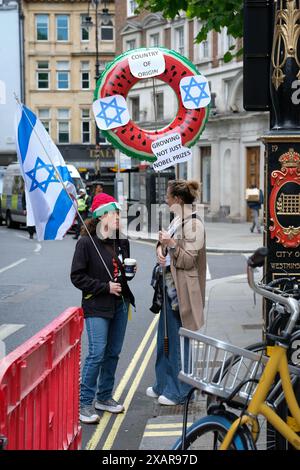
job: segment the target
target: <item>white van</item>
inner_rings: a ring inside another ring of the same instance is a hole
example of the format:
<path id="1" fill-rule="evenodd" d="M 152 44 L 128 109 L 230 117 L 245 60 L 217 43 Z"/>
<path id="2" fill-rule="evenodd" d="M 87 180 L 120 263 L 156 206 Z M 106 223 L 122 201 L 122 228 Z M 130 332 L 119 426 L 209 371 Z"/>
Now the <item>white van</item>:
<path id="1" fill-rule="evenodd" d="M 21 224 L 26 225 L 26 216 L 24 213 L 25 206 L 24 197 L 24 181 L 21 173 L 19 164 L 15 163 L 8 166 L 4 174 L 1 201 L 1 211 L 2 217 L 5 221 L 8 228 L 10 228 Z"/>
<path id="2" fill-rule="evenodd" d="M 79 194 L 79 189 L 83 188 L 84 190 L 85 188 L 85 186 L 78 171 L 74 165 L 66 163 L 66 165 L 69 171 L 76 189 L 76 193 Z"/>
<path id="3" fill-rule="evenodd" d="M 11 228 L 21 224 L 26 226 L 26 215 L 24 214 L 25 206 L 24 180 L 21 174 L 19 163 L 9 164 L 6 170 L 3 180 L 3 188 L 1 198 L 1 214 L 6 223 L 7 227 Z M 78 194 L 80 188 L 84 188 L 84 185 L 80 176 L 80 175 L 75 166 L 67 164 L 67 167 L 70 173 Z"/>

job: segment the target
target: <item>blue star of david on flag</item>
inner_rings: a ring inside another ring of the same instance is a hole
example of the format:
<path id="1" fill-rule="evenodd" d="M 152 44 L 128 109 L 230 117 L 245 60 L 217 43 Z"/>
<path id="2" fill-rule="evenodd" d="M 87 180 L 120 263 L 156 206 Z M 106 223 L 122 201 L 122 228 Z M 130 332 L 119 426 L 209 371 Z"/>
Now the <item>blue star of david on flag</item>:
<path id="1" fill-rule="evenodd" d="M 210 102 L 211 99 L 210 94 L 208 83 L 205 77 L 201 75 L 198 75 L 190 77 L 185 77 L 181 80 L 180 85 L 181 99 L 182 97 L 183 105 L 188 109 L 194 109 L 206 107 Z"/>
<path id="2" fill-rule="evenodd" d="M 68 169 L 59 150 L 36 115 L 24 105 L 20 104 L 16 114 L 15 125 L 17 154 L 21 172 L 25 185 L 25 192 L 27 225 L 35 225 L 38 240 L 61 240 L 73 223 L 76 213 L 76 189 Z"/>
<path id="3" fill-rule="evenodd" d="M 49 164 L 45 164 L 41 158 L 37 157 L 34 168 L 26 173 L 32 181 L 31 186 L 29 190 L 31 192 L 39 188 L 46 194 L 48 187 L 50 183 L 59 181 L 55 175 L 55 170 L 53 166 Z M 40 176 L 44 176 L 45 172 L 49 174 L 41 181 L 38 180 L 37 175 L 38 171 Z M 42 171 L 39 170 L 46 170 Z"/>
<path id="4" fill-rule="evenodd" d="M 130 119 L 126 102 L 123 96 L 119 95 L 115 95 L 114 97 L 108 97 L 97 100 L 93 103 L 93 110 L 97 124 L 100 129 L 105 130 L 115 128 L 127 124 Z"/>

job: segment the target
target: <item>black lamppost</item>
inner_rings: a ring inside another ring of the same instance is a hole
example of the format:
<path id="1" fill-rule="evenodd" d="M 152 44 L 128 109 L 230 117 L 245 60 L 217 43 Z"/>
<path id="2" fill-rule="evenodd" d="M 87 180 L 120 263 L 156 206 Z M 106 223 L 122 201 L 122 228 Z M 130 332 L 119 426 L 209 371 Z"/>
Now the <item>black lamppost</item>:
<path id="1" fill-rule="evenodd" d="M 99 47 L 99 20 L 98 11 L 100 4 L 100 0 L 90 0 L 88 6 L 88 11 L 87 15 L 82 23 L 83 27 L 88 30 L 95 26 L 95 47 L 96 51 L 95 66 L 95 83 L 97 86 L 97 82 L 100 76 Z M 95 155 L 97 160 L 95 165 L 96 175 L 100 175 L 100 133 L 99 129 L 96 124 L 95 137 L 95 147 L 96 153 Z M 101 25 L 108 25 L 111 21 L 111 15 L 106 5 L 106 1 L 104 1 L 104 7 L 101 11 L 100 16 L 101 21 Z M 90 15 L 90 7 L 91 3 L 95 8 L 95 24 Z"/>
<path id="2" fill-rule="evenodd" d="M 300 103 L 299 96 L 300 60 L 300 36 L 299 32 L 300 2 L 292 0 L 244 0 L 244 108 L 250 111 L 270 111 L 270 130 L 261 138 L 265 144 L 265 188 L 264 243 L 268 248 L 268 254 L 265 264 L 265 282 L 290 276 L 299 278 L 300 222 L 299 180 L 300 170 Z M 276 433 L 274 439 L 277 450 L 287 450 L 286 440 Z M 269 313 L 272 302 L 266 301 L 264 306 L 265 326 L 266 331 L 269 321 Z M 278 414 L 285 420 L 289 413 L 285 402 L 277 408 Z M 269 436 L 275 435 L 267 430 L 267 444 L 274 445 Z M 297 382 L 295 394 L 299 395 L 299 386 Z"/>

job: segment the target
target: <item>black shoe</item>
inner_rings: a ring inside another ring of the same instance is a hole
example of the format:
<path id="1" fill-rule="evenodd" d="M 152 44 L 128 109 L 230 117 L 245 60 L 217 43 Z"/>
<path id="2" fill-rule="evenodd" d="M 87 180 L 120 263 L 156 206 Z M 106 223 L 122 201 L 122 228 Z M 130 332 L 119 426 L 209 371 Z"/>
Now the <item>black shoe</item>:
<path id="1" fill-rule="evenodd" d="M 253 228 L 250 228 L 251 233 L 253 233 Z"/>
<path id="2" fill-rule="evenodd" d="M 80 237 L 76 236 L 71 237 L 75 240 L 76 240 Z"/>
<path id="3" fill-rule="evenodd" d="M 34 238 L 32 233 L 31 235 L 30 233 L 30 239 L 33 239 Z"/>

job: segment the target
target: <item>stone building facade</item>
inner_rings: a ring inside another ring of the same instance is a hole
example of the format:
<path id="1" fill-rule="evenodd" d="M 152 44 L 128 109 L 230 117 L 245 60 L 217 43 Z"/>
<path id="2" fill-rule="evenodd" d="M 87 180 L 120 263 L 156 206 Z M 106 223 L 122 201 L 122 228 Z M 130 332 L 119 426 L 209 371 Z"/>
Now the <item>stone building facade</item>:
<path id="1" fill-rule="evenodd" d="M 116 36 L 116 55 L 133 48 L 160 46 L 175 50 L 188 57 L 207 78 L 210 84 L 212 99 L 211 115 L 206 128 L 199 141 L 193 148 L 193 160 L 187 164 L 182 164 L 176 169 L 178 177 L 195 178 L 202 182 L 202 200 L 206 209 L 206 215 L 209 220 L 244 221 L 248 216 L 244 196 L 246 187 L 252 184 L 258 184 L 263 190 L 263 161 L 264 147 L 260 138 L 268 128 L 268 115 L 264 113 L 251 113 L 243 111 L 243 64 L 241 59 L 235 59 L 231 62 L 224 64 L 223 55 L 233 43 L 233 39 L 227 35 L 226 28 L 220 33 L 213 32 L 209 34 L 207 41 L 195 45 L 194 39 L 201 26 L 198 20 L 188 20 L 183 13 L 172 21 L 167 21 L 158 13 L 151 13 L 144 11 L 136 15 L 134 9 L 134 1 L 126 0 L 116 0 L 116 14 L 115 18 Z M 166 84 L 155 79 L 155 87 L 151 79 L 140 81 L 131 91 L 127 100 L 132 118 L 143 128 L 159 128 L 170 122 L 176 113 L 177 101 L 175 94 Z M 154 99 L 156 99 L 158 114 L 156 123 L 154 119 Z"/>
<path id="2" fill-rule="evenodd" d="M 39 117 L 60 149 L 66 161 L 74 163 L 79 168 L 91 169 L 95 168 L 95 159 L 91 158 L 96 141 L 94 119 L 92 112 L 93 93 L 95 89 L 96 39 L 95 31 L 96 15 L 95 2 L 84 0 L 23 0 L 22 4 L 24 16 L 25 85 L 25 102 Z M 98 41 L 100 72 L 104 69 L 106 63 L 112 61 L 115 55 L 115 39 L 114 20 L 115 2 L 111 0 L 106 2 L 99 1 L 98 6 Z M 112 16 L 109 24 L 102 23 L 101 14 L 105 4 Z M 93 25 L 89 28 L 83 26 L 87 16 L 91 18 Z M 114 156 L 112 151 L 111 161 L 107 162 L 110 166 L 114 164 Z M 107 144 L 104 139 L 102 148 L 106 149 Z"/>

